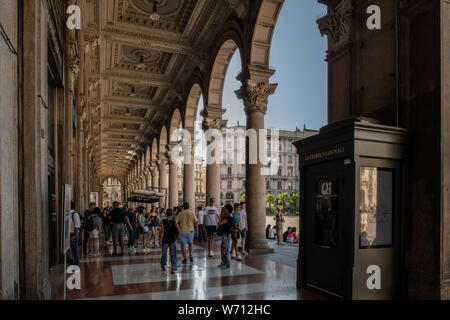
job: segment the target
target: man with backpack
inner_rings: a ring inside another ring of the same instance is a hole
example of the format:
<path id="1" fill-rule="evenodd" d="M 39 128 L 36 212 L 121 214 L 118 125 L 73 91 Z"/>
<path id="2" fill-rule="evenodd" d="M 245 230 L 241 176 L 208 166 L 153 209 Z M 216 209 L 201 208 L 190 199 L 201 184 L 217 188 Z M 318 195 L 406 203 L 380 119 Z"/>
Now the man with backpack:
<path id="1" fill-rule="evenodd" d="M 101 229 L 102 224 L 101 213 L 100 208 L 96 207 L 93 212 L 88 218 L 86 225 L 86 227 L 89 233 L 89 243 L 90 251 L 89 255 L 96 256 L 100 256 L 99 247 L 99 240 Z"/>

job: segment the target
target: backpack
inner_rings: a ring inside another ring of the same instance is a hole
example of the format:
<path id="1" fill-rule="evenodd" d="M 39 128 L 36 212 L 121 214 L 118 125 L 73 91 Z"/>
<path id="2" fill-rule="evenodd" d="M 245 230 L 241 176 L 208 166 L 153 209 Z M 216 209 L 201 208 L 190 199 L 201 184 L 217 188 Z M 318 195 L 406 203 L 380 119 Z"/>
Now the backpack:
<path id="1" fill-rule="evenodd" d="M 93 223 L 94 229 L 98 228 L 101 224 L 102 226 L 102 220 L 100 216 L 96 215 L 95 215 L 92 220 L 93 220 Z"/>
<path id="2" fill-rule="evenodd" d="M 93 216 L 90 216 L 88 219 L 86 226 L 87 231 L 91 232 L 92 231 L 95 229 Z"/>

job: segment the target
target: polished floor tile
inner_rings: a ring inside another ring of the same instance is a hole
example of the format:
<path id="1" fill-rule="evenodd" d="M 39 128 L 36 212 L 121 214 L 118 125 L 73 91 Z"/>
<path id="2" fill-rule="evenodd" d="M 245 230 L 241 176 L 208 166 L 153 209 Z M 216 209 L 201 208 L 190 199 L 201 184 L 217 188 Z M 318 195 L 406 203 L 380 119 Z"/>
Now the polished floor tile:
<path id="1" fill-rule="evenodd" d="M 232 264 L 229 269 L 221 269 L 216 266 L 220 264 L 220 260 L 212 260 L 194 263 L 194 265 L 188 265 L 179 267 L 175 275 L 173 275 L 169 272 L 162 273 L 161 271 L 160 263 L 115 265 L 111 266 L 113 281 L 113 285 L 123 285 L 154 282 L 197 279 L 202 280 L 210 278 L 229 276 L 256 274 L 262 274 L 263 272 L 243 264 Z"/>
<path id="2" fill-rule="evenodd" d="M 322 297 L 310 292 L 301 291 L 296 288 L 296 269 L 279 262 L 276 257 L 267 258 L 253 255 L 247 256 L 241 261 L 232 260 L 231 269 L 222 269 L 217 267 L 220 262 L 220 240 L 215 242 L 214 251 L 216 255 L 212 258 L 208 257 L 206 242 L 196 243 L 193 249 L 194 263 L 183 266 L 181 262 L 182 258 L 179 245 L 177 246 L 179 267 L 175 275 L 170 274 L 168 260 L 168 272 L 163 273 L 160 269 L 161 248 L 152 248 L 150 252 L 144 254 L 140 248 L 135 254 L 131 254 L 127 249 L 123 256 L 112 256 L 111 246 L 102 241 L 100 257 L 82 256 L 80 268 L 81 274 L 81 290 L 67 290 L 67 299 L 138 300 L 142 299 L 155 300 L 174 300 L 217 299 L 232 300 L 321 299 Z M 62 299 L 64 288 L 62 284 L 55 299 Z M 297 249 L 292 247 L 292 256 L 297 256 Z"/>
<path id="3" fill-rule="evenodd" d="M 295 292 L 296 288 L 293 286 L 290 288 L 286 287 L 285 283 L 281 281 L 276 281 L 274 282 L 268 282 L 254 283 L 242 285 L 238 285 L 214 287 L 197 287 L 192 289 L 176 291 L 166 291 L 147 293 L 118 296 L 95 298 L 98 300 L 203 300 L 216 298 L 220 298 L 226 296 L 251 294 L 264 292 L 268 292 L 281 289 L 284 290 L 289 289 Z M 292 299 L 292 296 L 286 299 Z"/>

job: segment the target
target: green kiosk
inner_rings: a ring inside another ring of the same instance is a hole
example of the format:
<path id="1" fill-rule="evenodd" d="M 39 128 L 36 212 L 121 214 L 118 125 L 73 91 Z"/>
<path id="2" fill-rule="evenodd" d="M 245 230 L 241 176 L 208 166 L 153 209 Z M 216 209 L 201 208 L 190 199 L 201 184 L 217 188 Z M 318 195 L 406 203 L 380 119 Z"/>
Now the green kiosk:
<path id="1" fill-rule="evenodd" d="M 404 129 L 380 125 L 376 120 L 364 118 L 356 118 L 328 125 L 322 128 L 319 134 L 294 143 L 299 154 L 300 167 L 300 237 L 297 287 L 302 288 L 312 288 L 343 299 L 396 299 L 400 296 L 402 260 L 402 229 L 403 213 L 402 198 L 408 149 L 409 132 Z"/>

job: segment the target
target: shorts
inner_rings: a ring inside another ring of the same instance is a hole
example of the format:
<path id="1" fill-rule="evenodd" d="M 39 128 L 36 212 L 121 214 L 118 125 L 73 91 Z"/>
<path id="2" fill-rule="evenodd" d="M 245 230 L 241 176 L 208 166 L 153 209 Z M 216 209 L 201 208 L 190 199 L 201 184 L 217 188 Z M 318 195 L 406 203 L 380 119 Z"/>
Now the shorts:
<path id="1" fill-rule="evenodd" d="M 193 244 L 194 240 L 194 233 L 192 232 L 193 233 L 184 234 L 180 234 L 180 243 L 183 244 L 187 244 L 185 243 L 192 244 Z"/>
<path id="2" fill-rule="evenodd" d="M 89 231 L 89 237 L 92 238 L 99 238 L 99 230 L 97 229 L 92 230 L 94 231 Z"/>
<path id="3" fill-rule="evenodd" d="M 216 234 L 217 230 L 217 226 L 206 226 L 207 236 L 210 237 L 214 236 Z"/>
<path id="4" fill-rule="evenodd" d="M 240 231 L 236 230 L 232 232 L 232 238 L 233 240 L 237 240 L 240 239 Z"/>
<path id="5" fill-rule="evenodd" d="M 150 227 L 159 227 L 160 225 L 158 221 L 154 221 L 153 222 L 152 221 L 150 225 L 152 226 Z"/>
<path id="6" fill-rule="evenodd" d="M 147 233 L 143 228 L 139 227 L 138 226 L 136 230 L 137 232 L 137 236 L 144 235 Z"/>
<path id="7" fill-rule="evenodd" d="M 245 239 L 247 235 L 247 230 L 246 229 L 242 229 L 240 232 L 241 238 Z"/>
<path id="8" fill-rule="evenodd" d="M 122 223 L 115 223 L 117 224 L 113 224 L 112 229 L 112 234 L 113 238 L 123 238 L 124 234 L 124 224 Z"/>

